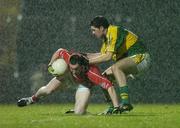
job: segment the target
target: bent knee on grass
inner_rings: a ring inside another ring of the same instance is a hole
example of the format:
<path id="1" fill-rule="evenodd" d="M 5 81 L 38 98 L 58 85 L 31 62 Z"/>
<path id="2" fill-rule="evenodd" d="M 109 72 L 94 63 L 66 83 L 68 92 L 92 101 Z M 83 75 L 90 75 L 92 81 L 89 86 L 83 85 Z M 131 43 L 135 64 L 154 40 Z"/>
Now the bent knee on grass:
<path id="1" fill-rule="evenodd" d="M 85 114 L 86 110 L 86 109 L 85 105 L 77 105 L 79 106 L 75 106 L 74 113 L 78 115 L 80 115 Z"/>

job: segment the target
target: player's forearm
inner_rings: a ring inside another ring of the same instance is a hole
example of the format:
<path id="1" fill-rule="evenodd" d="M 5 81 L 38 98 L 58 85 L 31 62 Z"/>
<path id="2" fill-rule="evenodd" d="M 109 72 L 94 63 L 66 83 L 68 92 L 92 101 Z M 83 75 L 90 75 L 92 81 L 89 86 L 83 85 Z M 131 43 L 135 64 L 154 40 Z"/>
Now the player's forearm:
<path id="1" fill-rule="evenodd" d="M 91 58 L 89 58 L 89 63 L 91 64 L 95 64 L 103 62 L 108 61 L 110 60 L 112 55 L 111 56 L 111 52 L 110 54 L 100 54 L 97 56 L 95 56 Z"/>
<path id="2" fill-rule="evenodd" d="M 101 55 L 101 53 L 86 53 L 88 58 L 91 58 Z"/>

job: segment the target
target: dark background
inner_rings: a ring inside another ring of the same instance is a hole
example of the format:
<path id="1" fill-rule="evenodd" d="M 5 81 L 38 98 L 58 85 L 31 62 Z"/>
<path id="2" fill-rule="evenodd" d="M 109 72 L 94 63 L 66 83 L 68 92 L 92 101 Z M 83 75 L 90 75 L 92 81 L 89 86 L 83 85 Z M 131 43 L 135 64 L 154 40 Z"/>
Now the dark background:
<path id="1" fill-rule="evenodd" d="M 180 21 L 180 2 L 177 0 L 170 1 L 170 0 L 105 0 L 30 0 L 32 1 L 22 0 L 16 6 L 19 10 L 10 24 L 8 18 L 5 14 L 6 23 L 1 32 L 1 46 L 8 48 L 7 44 L 10 46 L 15 46 L 12 49 L 14 56 L 7 54 L 7 60 L 10 60 L 4 64 L 0 63 L 0 74 L 1 78 L 0 83 L 0 103 L 15 103 L 18 97 L 30 96 L 37 89 L 48 82 L 53 77 L 47 73 L 46 67 L 53 52 L 60 48 L 64 48 L 71 50 L 86 52 L 98 52 L 102 42 L 92 37 L 89 24 L 91 19 L 98 15 L 104 15 L 112 24 L 121 25 L 135 33 L 141 38 L 146 45 L 151 55 L 152 63 L 150 70 L 133 81 L 129 80 L 130 95 L 132 103 L 180 103 L 180 64 L 179 58 L 180 54 L 179 49 L 179 37 L 180 29 L 179 25 Z M 73 88 L 55 93 L 44 100 L 44 102 L 70 102 L 74 100 L 74 93 L 75 89 Z M 102 93 L 98 88 L 94 88 L 91 100 L 94 101 L 103 102 Z M 13 45 L 7 40 L 11 37 L 15 40 Z M 101 64 L 102 70 L 106 68 L 109 64 Z M 1 50 L 1 59 L 3 62 L 2 55 L 8 52 Z M 35 87 L 32 90 L 32 83 Z"/>

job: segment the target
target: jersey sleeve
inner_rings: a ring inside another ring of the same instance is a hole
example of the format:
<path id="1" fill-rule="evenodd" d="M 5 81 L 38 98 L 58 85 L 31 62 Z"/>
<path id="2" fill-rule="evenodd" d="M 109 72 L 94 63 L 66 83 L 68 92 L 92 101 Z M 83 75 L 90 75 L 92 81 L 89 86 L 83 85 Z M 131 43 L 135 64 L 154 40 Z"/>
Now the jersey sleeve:
<path id="1" fill-rule="evenodd" d="M 65 49 L 60 48 L 60 49 L 57 50 L 57 53 L 59 58 L 63 58 L 66 62 L 68 64 L 69 64 L 69 60 L 70 56 L 69 52 Z"/>
<path id="2" fill-rule="evenodd" d="M 101 52 L 100 50 L 101 54 L 104 54 L 106 51 L 106 43 L 104 41 L 101 48 Z"/>
<path id="3" fill-rule="evenodd" d="M 109 31 L 108 29 L 107 38 L 107 47 L 106 51 L 109 52 L 115 52 L 115 46 L 117 39 L 117 27 L 110 27 Z"/>

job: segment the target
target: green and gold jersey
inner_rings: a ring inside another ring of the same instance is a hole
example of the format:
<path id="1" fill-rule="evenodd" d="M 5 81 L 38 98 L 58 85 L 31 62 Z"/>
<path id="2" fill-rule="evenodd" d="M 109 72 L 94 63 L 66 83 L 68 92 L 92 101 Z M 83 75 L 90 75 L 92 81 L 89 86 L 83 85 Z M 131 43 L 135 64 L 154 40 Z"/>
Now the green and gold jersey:
<path id="1" fill-rule="evenodd" d="M 138 40 L 138 38 L 135 34 L 130 31 L 123 28 L 119 26 L 115 26 L 111 25 L 108 28 L 108 30 L 106 36 L 106 40 L 104 40 L 101 48 L 101 52 L 102 54 L 108 52 L 112 52 L 113 54 L 112 59 L 116 61 L 117 60 L 122 58 L 126 56 L 129 56 L 137 54 L 144 53 L 145 51 L 143 47 Z"/>

